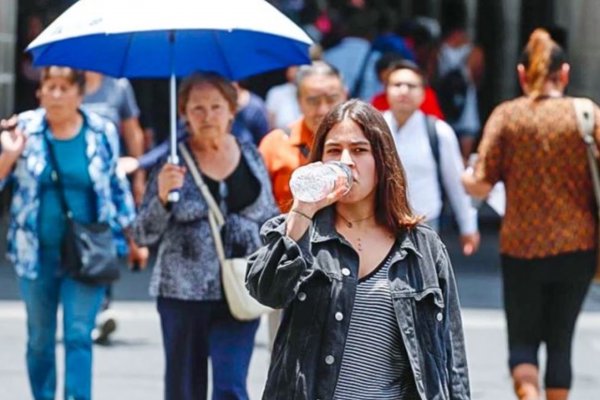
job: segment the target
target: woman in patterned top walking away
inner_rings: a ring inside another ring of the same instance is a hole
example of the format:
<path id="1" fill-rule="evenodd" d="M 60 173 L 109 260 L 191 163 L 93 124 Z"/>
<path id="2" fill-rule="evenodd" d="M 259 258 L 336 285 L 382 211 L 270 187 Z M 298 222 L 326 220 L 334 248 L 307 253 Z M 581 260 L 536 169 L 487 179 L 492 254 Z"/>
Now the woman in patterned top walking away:
<path id="1" fill-rule="evenodd" d="M 381 114 L 371 106 L 359 100 L 352 100 L 336 107 L 326 116 L 317 131 L 310 158 L 311 162 L 339 161 L 350 167 L 354 178 L 350 191 L 342 184 L 323 200 L 311 204 L 294 199 L 290 213 L 271 220 L 264 225 L 261 232 L 265 246 L 250 257 L 247 284 L 252 295 L 266 305 L 283 309 L 283 317 L 274 345 L 264 399 L 335 399 L 339 400 L 392 399 L 470 399 L 469 385 L 460 311 L 453 273 L 446 249 L 435 232 L 420 222 L 422 218 L 414 215 L 408 203 L 405 175 L 396 151 L 392 136 Z"/>
<path id="2" fill-rule="evenodd" d="M 524 96 L 499 105 L 487 121 L 478 151 L 479 157 L 472 175 L 467 173 L 462 178 L 468 192 L 475 197 L 485 198 L 495 182 L 504 181 L 507 193 L 507 205 L 500 236 L 500 247 L 504 286 L 504 306 L 506 311 L 509 343 L 509 363 L 518 399 L 539 399 L 541 394 L 537 353 L 541 342 L 545 343 L 547 358 L 544 381 L 546 400 L 567 400 L 572 381 L 571 360 L 571 347 L 575 323 L 594 273 L 598 231 L 593 190 L 586 157 L 586 148 L 579 131 L 573 99 L 564 95 L 569 76 L 569 65 L 564 52 L 542 28 L 532 33 L 517 69 Z M 594 135 L 600 140 L 600 127 L 596 123 Z M 595 106 L 595 121 L 599 120 L 599 110 Z"/>

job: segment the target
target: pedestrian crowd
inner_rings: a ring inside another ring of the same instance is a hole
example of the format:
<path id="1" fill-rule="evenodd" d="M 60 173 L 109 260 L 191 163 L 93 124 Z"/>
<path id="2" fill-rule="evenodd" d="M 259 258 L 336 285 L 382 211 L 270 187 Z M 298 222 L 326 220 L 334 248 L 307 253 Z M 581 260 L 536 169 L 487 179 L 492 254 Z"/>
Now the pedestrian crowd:
<path id="1" fill-rule="evenodd" d="M 320 44 L 312 50 L 313 63 L 287 67 L 284 83 L 270 87 L 263 100 L 248 81 L 233 82 L 213 72 L 196 72 L 180 80 L 177 97 L 179 165 L 169 159 L 169 144 L 149 137 L 152 130 L 129 81 L 58 66 L 45 67 L 39 72 L 38 106 L 1 121 L 0 185 L 11 190 L 7 255 L 14 264 L 27 314 L 26 362 L 32 396 L 36 399 L 55 399 L 57 309 L 62 305 L 66 362 L 64 381 L 65 399 L 91 399 L 93 342 L 108 344 L 118 322 L 110 312 L 112 279 L 91 284 L 64 270 L 63 245 L 71 219 L 83 224 L 108 224 L 115 237 L 115 253 L 134 270 L 153 262 L 149 293 L 156 299 L 165 356 L 164 398 L 169 400 L 206 399 L 211 385 L 213 399 L 248 399 L 246 380 L 260 318 L 237 319 L 224 292 L 223 259 L 248 258 L 245 284 L 250 295 L 268 308 L 271 360 L 263 399 L 471 399 L 469 377 L 458 294 L 450 257 L 438 233 L 455 223 L 464 255 L 476 253 L 481 242 L 474 198 L 485 199 L 497 182 L 505 183 L 506 209 L 499 235 L 511 376 L 518 399 L 567 400 L 572 383 L 571 350 L 575 324 L 596 269 L 598 230 L 595 199 L 580 119 L 572 98 L 565 94 L 571 68 L 564 51 L 543 28 L 533 31 L 516 68 L 523 95 L 497 106 L 481 130 L 476 91 L 484 73 L 483 51 L 468 37 L 464 15 L 441 30 L 434 20 L 418 19 L 400 25 L 379 9 L 353 0 L 323 8 L 288 10 Z M 310 203 L 293 195 L 289 183 L 296 170 L 329 163 L 342 163 L 350 176 L 339 176 L 325 197 Z M 590 102 L 593 138 L 600 140 L 600 110 Z M 542 369 L 537 353 L 543 343 L 547 354 Z M 467 166 L 470 153 L 477 153 L 477 161 Z M 175 190 L 181 200 L 170 200 Z"/>

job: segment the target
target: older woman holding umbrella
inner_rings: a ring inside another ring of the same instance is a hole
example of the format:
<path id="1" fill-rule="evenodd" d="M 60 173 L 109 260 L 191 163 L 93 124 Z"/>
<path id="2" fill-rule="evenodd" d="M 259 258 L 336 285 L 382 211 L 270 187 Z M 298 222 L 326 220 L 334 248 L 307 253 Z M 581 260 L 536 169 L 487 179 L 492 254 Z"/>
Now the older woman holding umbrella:
<path id="1" fill-rule="evenodd" d="M 179 153 L 191 155 L 189 164 L 178 166 L 163 160 L 150 175 L 148 186 L 134 226 L 135 237 L 139 244 L 159 247 L 149 292 L 157 298 L 157 306 L 160 317 L 166 359 L 165 398 L 169 400 L 188 400 L 206 399 L 208 370 L 206 361 L 211 357 L 213 381 L 213 399 L 247 399 L 246 380 L 259 320 L 239 321 L 233 317 L 224 298 L 221 282 L 221 268 L 210 226 L 209 217 L 211 197 L 224 216 L 225 222 L 221 235 L 227 257 L 244 257 L 260 247 L 259 229 L 262 223 L 275 214 L 277 208 L 271 193 L 270 180 L 259 154 L 253 143 L 236 140 L 230 131 L 237 105 L 237 91 L 228 80 L 214 73 L 196 73 L 185 79 L 179 89 L 178 105 L 179 113 L 186 123 L 187 136 L 179 145 Z M 193 177 L 198 171 L 210 191 L 210 198 L 206 198 Z M 168 201 L 169 193 L 175 189 L 180 190 L 181 198 L 176 204 Z"/>
<path id="2" fill-rule="evenodd" d="M 128 226 L 134 218 L 133 200 L 126 180 L 118 177 L 115 172 L 118 153 L 118 138 L 114 126 L 94 114 L 90 114 L 80 109 L 83 91 L 84 73 L 69 68 L 52 66 L 42 69 L 40 88 L 38 92 L 41 107 L 1 122 L 0 186 L 11 183 L 13 187 L 8 238 L 9 257 L 15 266 L 27 314 L 27 364 L 31 390 L 35 399 L 54 399 L 56 386 L 56 364 L 55 355 L 57 308 L 62 304 L 65 353 L 65 399 L 91 399 L 92 329 L 105 289 L 104 285 L 83 283 L 73 278 L 65 271 L 60 249 L 65 235 L 66 205 L 75 221 L 82 223 L 109 222 L 114 229 Z"/>

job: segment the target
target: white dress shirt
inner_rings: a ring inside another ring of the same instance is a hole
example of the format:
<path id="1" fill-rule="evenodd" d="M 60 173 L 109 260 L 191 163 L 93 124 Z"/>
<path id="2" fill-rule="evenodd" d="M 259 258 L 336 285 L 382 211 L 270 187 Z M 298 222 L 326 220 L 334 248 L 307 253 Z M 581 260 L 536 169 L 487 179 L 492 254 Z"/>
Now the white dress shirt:
<path id="1" fill-rule="evenodd" d="M 297 90 L 295 84 L 289 82 L 272 87 L 267 93 L 265 103 L 267 110 L 274 115 L 274 125 L 272 128 L 278 128 L 283 129 L 300 118 L 301 114 L 298 103 L 297 96 Z"/>
<path id="2" fill-rule="evenodd" d="M 391 111 L 384 112 L 384 117 L 393 135 L 396 147 L 407 177 L 409 203 L 418 215 L 424 215 L 428 221 L 439 218 L 442 208 L 441 190 L 439 183 L 436 164 L 429 141 L 425 115 L 417 109 L 400 129 Z M 464 170 L 464 166 L 457 139 L 451 127 L 442 120 L 436 120 L 436 127 L 440 156 L 441 180 L 457 220 L 461 235 L 472 234 L 477 231 L 477 211 L 472 205 L 469 196 L 465 191 L 461 182 L 461 175 Z"/>

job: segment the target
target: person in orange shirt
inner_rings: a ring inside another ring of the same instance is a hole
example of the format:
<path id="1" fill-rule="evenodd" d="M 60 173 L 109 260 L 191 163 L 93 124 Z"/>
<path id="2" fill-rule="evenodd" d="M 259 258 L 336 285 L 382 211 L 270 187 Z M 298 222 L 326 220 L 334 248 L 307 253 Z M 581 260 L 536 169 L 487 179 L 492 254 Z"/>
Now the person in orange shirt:
<path id="1" fill-rule="evenodd" d="M 322 61 L 316 61 L 311 64 L 300 66 L 296 74 L 295 82 L 297 89 L 297 99 L 301 113 L 301 118 L 284 129 L 276 129 L 268 133 L 260 142 L 259 149 L 271 179 L 273 194 L 281 212 L 288 212 L 291 206 L 293 198 L 289 187 L 289 183 L 292 172 L 297 168 L 308 163 L 308 157 L 315 133 L 324 116 L 337 105 L 343 102 L 348 98 L 341 75 L 336 68 Z M 271 346 L 275 337 L 281 317 L 281 311 L 274 311 L 269 316 L 269 333 Z"/>
<path id="2" fill-rule="evenodd" d="M 308 163 L 308 156 L 315 132 L 324 116 L 337 105 L 346 100 L 347 96 L 342 79 L 338 71 L 333 66 L 321 61 L 316 61 L 312 64 L 299 67 L 295 81 L 297 88 L 297 98 L 300 110 L 302 114 L 301 118 L 284 129 L 277 129 L 270 132 L 260 142 L 259 149 L 271 178 L 274 196 L 278 205 L 282 212 L 287 212 L 291 204 L 292 197 L 289 187 L 289 182 L 292 172 L 297 168 Z"/>

